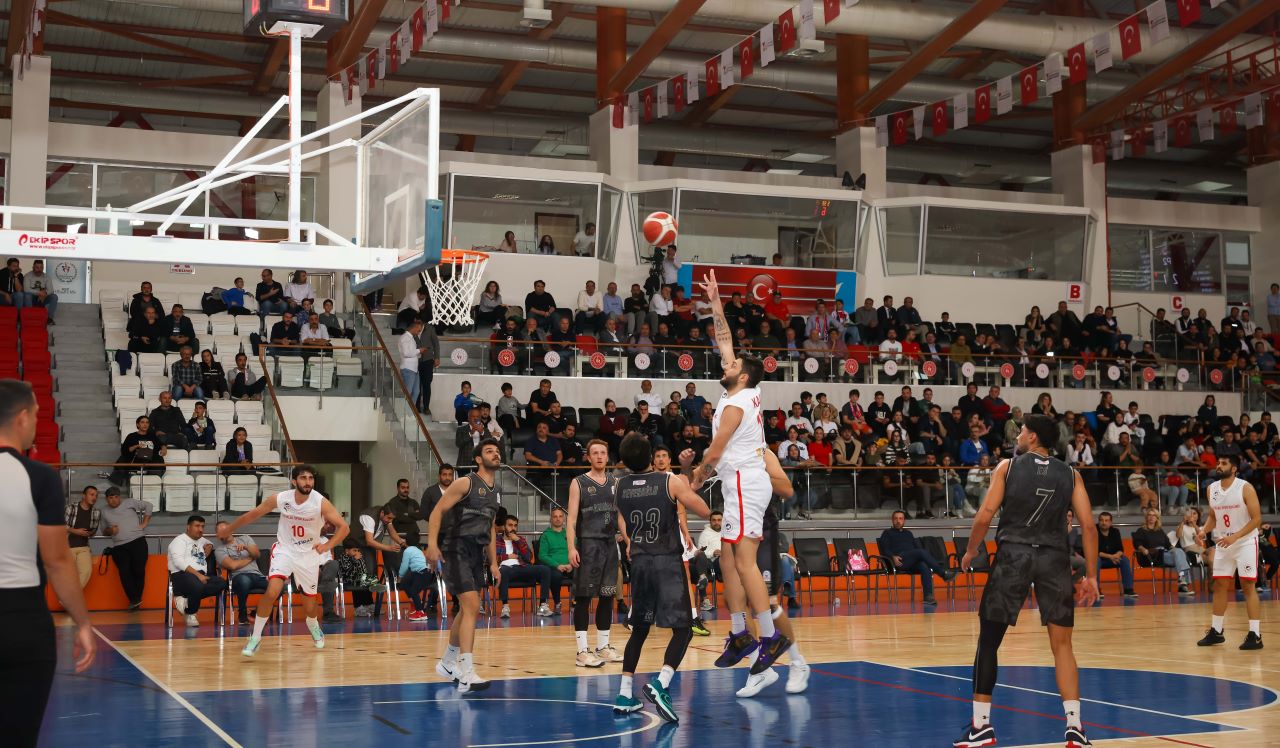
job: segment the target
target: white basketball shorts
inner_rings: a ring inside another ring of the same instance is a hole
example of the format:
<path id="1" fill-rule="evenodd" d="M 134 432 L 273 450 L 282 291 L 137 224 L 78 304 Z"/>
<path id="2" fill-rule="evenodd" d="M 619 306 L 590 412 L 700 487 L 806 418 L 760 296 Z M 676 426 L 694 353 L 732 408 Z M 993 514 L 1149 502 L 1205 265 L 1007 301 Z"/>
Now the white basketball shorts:
<path id="1" fill-rule="evenodd" d="M 327 559 L 312 548 L 294 549 L 281 546 L 277 542 L 272 548 L 268 575 L 270 579 L 278 578 L 288 580 L 291 575 L 300 592 L 309 596 L 316 596 L 318 592 L 318 583 L 319 569 Z"/>
<path id="2" fill-rule="evenodd" d="M 1252 538 L 1243 539 L 1226 548 L 1216 547 L 1214 551 L 1213 566 L 1213 578 L 1232 578 L 1238 573 L 1241 580 L 1256 580 L 1258 574 L 1259 552 L 1257 535 Z"/>
<path id="3" fill-rule="evenodd" d="M 763 465 L 757 468 L 720 472 L 720 484 L 724 501 L 722 531 L 722 541 L 736 543 L 745 537 L 760 540 L 763 534 L 763 519 L 773 495 L 770 479 L 767 471 Z"/>

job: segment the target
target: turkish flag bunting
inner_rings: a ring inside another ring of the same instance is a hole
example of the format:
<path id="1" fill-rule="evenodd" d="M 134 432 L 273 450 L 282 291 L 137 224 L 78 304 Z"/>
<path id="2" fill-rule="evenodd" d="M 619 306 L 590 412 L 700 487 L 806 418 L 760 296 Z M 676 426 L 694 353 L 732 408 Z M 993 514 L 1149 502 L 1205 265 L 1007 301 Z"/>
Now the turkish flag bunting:
<path id="1" fill-rule="evenodd" d="M 1174 121 L 1173 143 L 1175 147 L 1189 147 L 1192 141 L 1191 134 L 1192 121 L 1190 117 L 1181 117 Z"/>
<path id="2" fill-rule="evenodd" d="M 424 10 L 421 5 L 414 13 L 412 17 L 412 45 L 411 49 L 415 53 L 419 52 L 422 48 L 425 29 L 425 21 Z"/>
<path id="3" fill-rule="evenodd" d="M 686 105 L 687 99 L 687 77 L 684 75 L 678 75 L 673 80 L 673 104 L 675 112 L 679 113 L 683 111 Z"/>
<path id="4" fill-rule="evenodd" d="M 986 85 L 975 90 L 974 109 L 974 113 L 973 118 L 975 123 L 984 123 L 990 119 L 991 89 L 991 85 Z"/>
<path id="5" fill-rule="evenodd" d="M 1092 163 L 1097 164 L 1104 163 L 1106 159 L 1107 143 L 1104 138 L 1099 137 L 1094 139 L 1091 143 Z"/>
<path id="6" fill-rule="evenodd" d="M 1122 59 L 1126 60 L 1142 51 L 1142 45 L 1138 14 L 1134 14 L 1123 21 L 1118 26 Z"/>
<path id="7" fill-rule="evenodd" d="M 721 59 L 717 56 L 705 61 L 706 96 L 712 96 L 720 92 L 719 63 Z"/>
<path id="8" fill-rule="evenodd" d="M 930 114 L 932 133 L 936 138 L 946 134 L 948 130 L 947 107 L 946 101 L 940 101 L 930 105 Z"/>
<path id="9" fill-rule="evenodd" d="M 906 110 L 892 115 L 891 132 L 891 141 L 893 145 L 903 145 L 907 142 L 908 136 L 908 118 L 910 113 Z"/>
<path id="10" fill-rule="evenodd" d="M 752 74 L 754 70 L 754 36 L 748 36 L 738 44 L 741 79 L 744 80 Z"/>
<path id="11" fill-rule="evenodd" d="M 377 50 L 371 50 L 366 57 L 366 69 L 368 88 L 369 92 L 374 89 L 377 78 L 377 63 L 378 59 Z"/>
<path id="12" fill-rule="evenodd" d="M 776 42 L 776 49 L 779 54 L 783 54 L 788 52 L 795 48 L 797 41 L 796 30 L 794 16 L 794 9 L 789 9 L 778 17 L 778 34 Z"/>
<path id="13" fill-rule="evenodd" d="M 357 86 L 356 69 L 352 66 L 347 68 L 345 72 L 345 76 L 347 81 L 347 86 L 346 88 L 348 95 L 347 101 L 350 102 L 353 95 L 353 91 Z"/>
<path id="14" fill-rule="evenodd" d="M 388 44 L 389 54 L 388 52 L 390 72 L 394 74 L 398 70 L 399 62 L 399 29 L 391 34 Z"/>
<path id="15" fill-rule="evenodd" d="M 1130 133 L 1130 143 L 1133 157 L 1137 158 L 1145 155 L 1146 149 L 1146 137 L 1145 130 L 1139 129 Z"/>
<path id="16" fill-rule="evenodd" d="M 641 96 L 643 111 L 643 122 L 648 123 L 654 119 L 654 111 L 656 96 L 656 87 L 650 87 L 645 89 L 641 92 Z"/>
<path id="17" fill-rule="evenodd" d="M 1177 6 L 1180 26 L 1185 27 L 1196 21 L 1200 20 L 1201 16 L 1201 9 L 1199 0 L 1177 0 Z"/>
<path id="18" fill-rule="evenodd" d="M 613 99 L 612 104 L 612 126 L 617 129 L 623 128 L 625 124 L 625 97 L 620 95 Z"/>
<path id="19" fill-rule="evenodd" d="M 1083 82 L 1087 79 L 1087 74 L 1088 68 L 1085 47 L 1083 43 L 1070 48 L 1067 53 L 1068 77 L 1069 84 L 1075 84 Z"/>
<path id="20" fill-rule="evenodd" d="M 839 16 L 841 9 L 840 0 L 823 0 L 824 10 L 824 22 L 829 24 Z"/>
<path id="21" fill-rule="evenodd" d="M 1219 110 L 1220 120 L 1220 126 L 1223 134 L 1227 134 L 1234 133 L 1237 128 L 1237 117 L 1234 103 Z"/>
<path id="22" fill-rule="evenodd" d="M 1020 89 L 1020 100 L 1022 105 L 1027 106 L 1033 104 L 1038 98 L 1038 66 L 1032 66 L 1022 70 L 1019 75 Z"/>

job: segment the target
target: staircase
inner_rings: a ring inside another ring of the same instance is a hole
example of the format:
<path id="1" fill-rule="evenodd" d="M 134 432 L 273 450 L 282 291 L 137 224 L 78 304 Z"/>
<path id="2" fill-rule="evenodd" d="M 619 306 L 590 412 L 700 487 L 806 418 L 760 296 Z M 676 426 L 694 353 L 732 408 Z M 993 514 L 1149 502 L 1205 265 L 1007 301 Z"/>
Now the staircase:
<path id="1" fill-rule="evenodd" d="M 56 325 L 50 327 L 50 351 L 53 357 L 54 397 L 59 407 L 58 422 L 62 432 L 61 454 L 64 462 L 84 462 L 111 463 L 119 456 L 120 439 L 108 374 L 100 308 L 97 304 L 60 303 L 57 310 Z M 76 469 L 75 491 L 82 484 L 92 482 L 101 469 Z"/>

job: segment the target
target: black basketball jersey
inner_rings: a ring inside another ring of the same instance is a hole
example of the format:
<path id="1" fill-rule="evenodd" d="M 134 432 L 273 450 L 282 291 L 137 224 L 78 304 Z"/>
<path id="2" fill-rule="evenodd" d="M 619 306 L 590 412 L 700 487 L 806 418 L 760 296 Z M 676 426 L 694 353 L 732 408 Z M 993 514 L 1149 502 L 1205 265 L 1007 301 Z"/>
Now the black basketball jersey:
<path id="1" fill-rule="evenodd" d="M 1070 508 L 1075 481 L 1075 471 L 1061 460 L 1032 453 L 1024 453 L 1011 459 L 1005 478 L 1005 490 L 997 536 L 997 542 L 1009 542 L 1069 550 L 1066 514 Z"/>
<path id="2" fill-rule="evenodd" d="M 615 498 L 615 491 L 618 481 L 616 477 L 606 475 L 604 485 L 597 483 L 586 474 L 574 478 L 579 490 L 579 509 L 575 527 L 576 537 L 584 539 L 614 539 L 617 531 L 617 504 Z"/>
<path id="3" fill-rule="evenodd" d="M 626 523 L 631 540 L 631 553 L 655 555 L 671 554 L 682 555 L 683 547 L 676 503 L 669 491 L 670 473 L 648 472 L 628 475 L 618 479 L 616 487 L 617 505 Z"/>
<path id="4" fill-rule="evenodd" d="M 473 543 L 483 546 L 488 544 L 500 504 L 500 495 L 496 487 L 488 485 L 475 473 L 457 479 L 468 481 L 468 489 L 462 500 L 453 506 L 445 515 L 441 532 L 443 538 L 441 542 L 442 548 L 451 549 L 462 543 Z"/>

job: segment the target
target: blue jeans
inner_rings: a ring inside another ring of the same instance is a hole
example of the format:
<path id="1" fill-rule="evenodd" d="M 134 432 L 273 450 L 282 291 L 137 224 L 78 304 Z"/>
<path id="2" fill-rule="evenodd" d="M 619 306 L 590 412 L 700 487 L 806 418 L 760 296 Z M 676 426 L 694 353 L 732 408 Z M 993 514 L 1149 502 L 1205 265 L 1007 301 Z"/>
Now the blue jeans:
<path id="1" fill-rule="evenodd" d="M 949 484 L 950 494 L 950 505 L 953 513 L 957 513 L 965 507 L 966 503 L 966 494 L 963 486 L 959 481 Z"/>
<path id="2" fill-rule="evenodd" d="M 283 298 L 278 298 L 260 302 L 259 307 L 259 315 L 264 316 L 270 314 L 282 314 L 288 310 L 288 304 Z"/>
<path id="3" fill-rule="evenodd" d="M 175 383 L 171 391 L 174 401 L 178 401 L 185 397 L 182 385 Z M 196 400 L 201 400 L 205 399 L 203 391 L 201 386 L 197 385 L 191 395 L 192 398 Z"/>
<path id="4" fill-rule="evenodd" d="M 43 301 L 40 300 L 37 294 L 29 292 L 25 293 L 26 298 L 25 305 L 32 307 L 42 307 L 46 309 L 48 318 L 53 319 L 55 315 L 58 302 L 58 295 L 53 293 L 48 293 Z"/>
<path id="5" fill-rule="evenodd" d="M 24 292 L 16 292 L 11 294 L 4 292 L 0 292 L 0 306 L 13 306 L 16 308 L 21 309 L 29 304 L 29 296 Z"/>
<path id="6" fill-rule="evenodd" d="M 403 379 L 411 401 L 416 409 L 421 391 L 421 385 L 419 372 L 401 368 L 400 372 Z"/>
<path id="7" fill-rule="evenodd" d="M 941 574 L 945 569 L 940 563 L 924 550 L 916 548 L 905 551 L 899 555 L 903 562 L 897 567 L 898 573 L 920 574 L 922 590 L 924 598 L 933 597 L 933 581 L 932 577 L 934 573 Z"/>
<path id="8" fill-rule="evenodd" d="M 246 573 L 233 576 L 231 583 L 232 591 L 235 596 L 237 604 L 237 611 L 241 614 L 246 613 L 247 598 L 249 594 L 266 592 L 268 583 L 267 578 L 258 573 Z"/>
<path id="9" fill-rule="evenodd" d="M 790 597 L 796 597 L 795 582 L 795 563 L 787 556 L 781 557 L 779 566 L 780 576 L 778 589 L 781 596 Z"/>
<path id="10" fill-rule="evenodd" d="M 1126 593 L 1132 592 L 1134 583 L 1134 578 L 1131 563 L 1128 557 L 1122 555 L 1118 564 L 1106 558 L 1099 558 L 1099 569 L 1118 568 L 1120 571 L 1123 591 Z"/>

